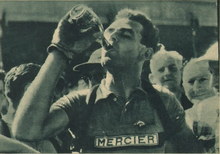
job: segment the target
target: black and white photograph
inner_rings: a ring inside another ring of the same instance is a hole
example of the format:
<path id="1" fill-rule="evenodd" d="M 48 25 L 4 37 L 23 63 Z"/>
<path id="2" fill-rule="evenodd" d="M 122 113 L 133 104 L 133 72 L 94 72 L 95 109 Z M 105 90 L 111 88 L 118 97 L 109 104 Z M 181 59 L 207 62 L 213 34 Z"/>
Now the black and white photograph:
<path id="1" fill-rule="evenodd" d="M 219 0 L 96 0 L 0 0 L 0 153 L 68 153 L 72 154 L 89 153 L 219 153 L 219 33 Z"/>

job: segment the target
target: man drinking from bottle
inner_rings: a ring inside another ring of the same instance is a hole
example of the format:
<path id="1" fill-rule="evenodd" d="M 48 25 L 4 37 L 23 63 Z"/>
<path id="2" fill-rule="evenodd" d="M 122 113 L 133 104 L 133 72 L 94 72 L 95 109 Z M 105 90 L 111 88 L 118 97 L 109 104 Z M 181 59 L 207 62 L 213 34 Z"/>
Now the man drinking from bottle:
<path id="1" fill-rule="evenodd" d="M 165 151 L 166 142 L 172 141 L 169 139 L 174 137 L 172 152 L 201 152 L 195 138 L 185 122 L 184 115 L 184 111 L 174 95 L 168 92 L 160 91 L 159 88 L 151 88 L 151 92 L 156 96 L 161 99 L 161 104 L 164 108 L 167 119 L 163 119 L 164 116 L 156 108 L 152 99 L 148 93 L 148 89 L 143 89 L 140 78 L 143 64 L 145 60 L 149 60 L 158 42 L 158 30 L 146 16 L 141 12 L 128 9 L 122 9 L 118 14 L 115 20 L 104 32 L 104 37 L 101 62 L 102 66 L 107 69 L 106 79 L 103 79 L 100 85 L 95 87 L 89 95 L 75 92 L 65 96 L 51 106 L 49 105 L 57 80 L 64 69 L 68 64 L 68 60 L 74 60 L 84 54 L 86 50 L 100 35 L 96 33 L 97 26 L 101 27 L 98 22 L 86 32 L 80 31 L 80 27 L 72 29 L 72 27 L 78 26 L 68 22 L 68 15 L 63 18 L 58 25 L 52 40 L 52 45 L 48 48 L 49 54 L 38 75 L 24 95 L 19 107 L 13 126 L 13 132 L 17 139 L 36 140 L 52 136 L 69 127 L 79 138 L 79 145 L 83 152 L 110 152 L 157 153 L 170 152 L 171 150 Z"/>

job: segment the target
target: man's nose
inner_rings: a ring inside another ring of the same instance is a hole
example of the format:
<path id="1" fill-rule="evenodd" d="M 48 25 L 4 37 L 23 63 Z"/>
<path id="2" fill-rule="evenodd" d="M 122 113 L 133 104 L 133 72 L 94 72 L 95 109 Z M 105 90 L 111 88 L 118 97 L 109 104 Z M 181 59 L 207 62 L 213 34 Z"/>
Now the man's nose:
<path id="1" fill-rule="evenodd" d="M 170 72 L 169 68 L 166 67 L 164 71 L 165 76 L 166 75 L 169 75 L 170 73 Z"/>
<path id="2" fill-rule="evenodd" d="M 111 36 L 110 40 L 114 42 L 112 43 L 114 43 L 118 42 L 118 38 L 116 32 L 114 32 Z"/>
<path id="3" fill-rule="evenodd" d="M 106 38 L 111 45 L 117 42 L 118 42 L 118 38 L 117 33 L 116 31 L 112 31 L 112 32 L 106 35 Z"/>
<path id="4" fill-rule="evenodd" d="M 196 80 L 195 79 L 193 86 L 194 93 L 195 92 L 197 92 L 199 90 L 200 86 L 199 82 Z"/>

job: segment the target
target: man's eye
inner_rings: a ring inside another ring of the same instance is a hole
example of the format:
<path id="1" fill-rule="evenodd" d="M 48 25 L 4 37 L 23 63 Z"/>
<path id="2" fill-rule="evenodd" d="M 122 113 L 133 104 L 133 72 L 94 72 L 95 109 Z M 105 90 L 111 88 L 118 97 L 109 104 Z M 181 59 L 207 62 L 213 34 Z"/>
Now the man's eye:
<path id="1" fill-rule="evenodd" d="M 199 81 L 200 83 L 208 80 L 207 78 L 200 78 Z"/>
<path id="2" fill-rule="evenodd" d="M 158 70 L 158 71 L 162 73 L 163 71 L 164 73 L 165 68 L 163 67 Z"/>
<path id="3" fill-rule="evenodd" d="M 132 36 L 130 32 L 125 31 L 125 33 L 124 31 L 121 35 L 126 38 L 131 38 Z"/>
<path id="4" fill-rule="evenodd" d="M 177 71 L 177 67 L 175 66 L 171 66 L 170 65 L 169 70 L 175 72 L 173 71 Z"/>
<path id="5" fill-rule="evenodd" d="M 196 80 L 190 80 L 187 82 L 191 85 L 193 85 L 195 81 Z"/>

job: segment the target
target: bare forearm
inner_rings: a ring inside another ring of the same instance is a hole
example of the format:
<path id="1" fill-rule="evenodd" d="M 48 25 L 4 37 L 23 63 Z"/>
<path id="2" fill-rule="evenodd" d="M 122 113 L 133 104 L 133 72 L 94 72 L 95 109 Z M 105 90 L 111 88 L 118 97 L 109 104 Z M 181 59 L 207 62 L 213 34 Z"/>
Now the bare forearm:
<path id="1" fill-rule="evenodd" d="M 78 57 L 83 55 L 87 50 L 96 40 L 101 38 L 103 31 L 103 27 L 100 20 L 94 13 L 91 9 L 84 6 L 78 6 L 74 7 L 74 10 L 85 8 L 90 15 L 88 16 L 90 19 L 83 20 L 77 24 L 74 22 L 70 22 L 70 18 L 72 21 L 71 13 L 72 9 L 61 19 L 56 28 L 53 35 L 51 43 L 47 49 L 48 52 L 50 52 L 45 62 L 37 76 L 25 93 L 23 97 L 20 102 L 14 121 L 12 131 L 15 136 L 20 139 L 28 140 L 32 140 L 41 139 L 50 135 L 54 135 L 54 131 L 56 133 L 65 128 L 69 121 L 67 114 L 63 110 L 59 108 L 50 110 L 51 99 L 58 79 L 59 79 L 61 73 L 67 64 L 67 59 L 72 60 Z M 87 30 L 85 31 L 81 29 L 81 25 L 88 26 Z M 78 16 L 78 13 L 75 14 Z M 86 22 L 89 21 L 89 24 Z"/>
<path id="2" fill-rule="evenodd" d="M 66 65 L 66 59 L 58 52 L 60 51 L 53 51 L 53 52 L 49 54 L 46 60 L 35 79 L 31 84 L 27 90 L 22 98 L 15 117 L 12 129 L 14 135 L 19 138 L 25 136 L 25 140 L 29 138 L 27 134 L 30 134 L 32 139 L 32 137 L 37 138 L 42 138 L 41 134 L 42 135 L 44 124 L 45 121 L 48 116 L 49 110 L 51 103 L 51 99 L 53 95 L 54 89 L 56 85 L 56 83 Z"/>

